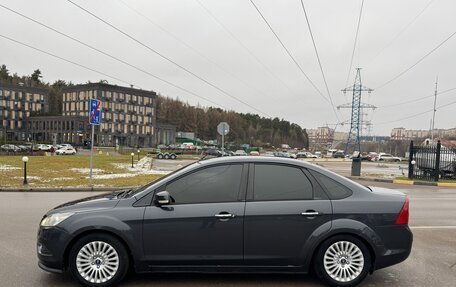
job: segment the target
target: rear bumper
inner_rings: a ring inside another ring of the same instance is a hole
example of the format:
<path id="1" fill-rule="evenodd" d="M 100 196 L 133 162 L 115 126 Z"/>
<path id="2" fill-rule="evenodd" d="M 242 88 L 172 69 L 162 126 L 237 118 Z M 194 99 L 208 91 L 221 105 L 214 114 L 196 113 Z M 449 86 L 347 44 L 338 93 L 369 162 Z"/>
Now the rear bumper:
<path id="1" fill-rule="evenodd" d="M 375 261 L 375 265 L 373 269 L 376 270 L 397 264 L 407 259 L 411 252 L 413 240 L 413 235 L 410 229 L 407 225 L 402 225 L 398 226 L 381 227 L 377 229 L 378 234 L 380 235 L 383 240 L 384 244 L 382 250 L 378 253 Z"/>

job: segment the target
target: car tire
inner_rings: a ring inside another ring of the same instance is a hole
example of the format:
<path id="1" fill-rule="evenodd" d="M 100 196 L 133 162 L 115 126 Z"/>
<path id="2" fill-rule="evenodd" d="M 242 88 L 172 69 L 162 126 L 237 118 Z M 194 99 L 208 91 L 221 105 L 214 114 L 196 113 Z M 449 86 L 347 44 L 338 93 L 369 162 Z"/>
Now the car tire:
<path id="1" fill-rule="evenodd" d="M 175 154 L 171 154 L 170 157 L 171 161 L 172 160 L 176 159 L 176 155 Z"/>
<path id="2" fill-rule="evenodd" d="M 157 157 L 159 159 L 163 159 L 163 154 L 158 154 Z"/>
<path id="3" fill-rule="evenodd" d="M 164 159 L 167 159 L 165 160 L 169 159 L 170 155 L 169 157 L 169 154 L 165 154 L 164 157 Z"/>
<path id="4" fill-rule="evenodd" d="M 127 273 L 129 268 L 129 257 L 125 246 L 118 239 L 106 234 L 90 234 L 79 239 L 72 247 L 69 254 L 69 271 L 74 278 L 84 286 L 100 287 L 113 286 L 119 283 Z M 86 258 L 90 261 L 93 255 L 98 256 L 90 263 L 83 262 Z M 95 262 L 101 263 L 97 266 Z"/>
<path id="5" fill-rule="evenodd" d="M 349 235 L 337 235 L 326 240 L 317 251 L 314 264 L 315 271 L 319 278 L 330 286 L 355 286 L 362 282 L 369 272 L 372 263 L 370 253 L 367 247 L 361 240 Z"/>

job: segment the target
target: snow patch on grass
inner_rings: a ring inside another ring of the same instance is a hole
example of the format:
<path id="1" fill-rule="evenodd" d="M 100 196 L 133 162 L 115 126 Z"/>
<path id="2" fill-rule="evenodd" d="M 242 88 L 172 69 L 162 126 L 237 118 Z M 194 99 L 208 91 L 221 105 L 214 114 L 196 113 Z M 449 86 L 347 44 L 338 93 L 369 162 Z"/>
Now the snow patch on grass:
<path id="1" fill-rule="evenodd" d="M 5 171 L 16 170 L 20 169 L 19 167 L 9 166 L 11 165 L 0 164 L 0 171 Z"/>
<path id="2" fill-rule="evenodd" d="M 90 172 L 90 168 L 71 168 L 70 171 L 76 172 L 84 174 L 89 174 Z M 96 169 L 95 167 L 93 170 L 92 168 L 92 173 L 95 174 L 101 174 L 105 172 L 105 171 L 101 169 Z"/>
<path id="3" fill-rule="evenodd" d="M 133 167 L 132 168 L 131 163 L 126 164 L 122 163 L 113 163 L 114 167 L 118 169 L 121 169 L 126 170 L 136 175 L 148 174 L 153 175 L 165 175 L 170 173 L 172 171 L 163 170 L 159 170 L 151 169 L 151 164 L 152 158 L 150 157 L 146 157 L 135 163 Z"/>

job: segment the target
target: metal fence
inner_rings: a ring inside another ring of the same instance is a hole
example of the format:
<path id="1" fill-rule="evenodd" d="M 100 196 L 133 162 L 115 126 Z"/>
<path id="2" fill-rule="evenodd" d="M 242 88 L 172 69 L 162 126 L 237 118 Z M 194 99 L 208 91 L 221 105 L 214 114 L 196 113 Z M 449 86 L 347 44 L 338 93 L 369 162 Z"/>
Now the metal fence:
<path id="1" fill-rule="evenodd" d="M 409 170 L 408 175 L 409 179 L 418 179 L 430 181 L 438 181 L 441 179 L 456 179 L 456 148 L 448 148 L 441 145 L 440 141 L 435 144 L 414 145 L 413 141 L 411 140 L 409 154 Z"/>

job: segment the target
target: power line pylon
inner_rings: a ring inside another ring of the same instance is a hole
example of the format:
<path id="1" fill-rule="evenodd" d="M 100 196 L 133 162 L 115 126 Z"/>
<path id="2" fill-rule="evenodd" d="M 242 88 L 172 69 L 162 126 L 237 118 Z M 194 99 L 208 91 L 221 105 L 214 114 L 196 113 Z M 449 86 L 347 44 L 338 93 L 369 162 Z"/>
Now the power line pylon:
<path id="1" fill-rule="evenodd" d="M 337 109 L 344 108 L 351 108 L 351 112 L 350 129 L 348 136 L 345 152 L 346 154 L 351 150 L 351 146 L 353 146 L 353 150 L 361 151 L 360 134 L 362 127 L 362 117 L 361 113 L 363 109 L 369 108 L 374 109 L 377 107 L 373 105 L 367 104 L 361 102 L 361 96 L 363 91 L 370 93 L 374 90 L 362 85 L 360 72 L 361 68 L 357 68 L 356 76 L 355 78 L 354 85 L 346 88 L 342 90 L 345 94 L 348 90 L 353 92 L 352 102 L 338 106 Z"/>

